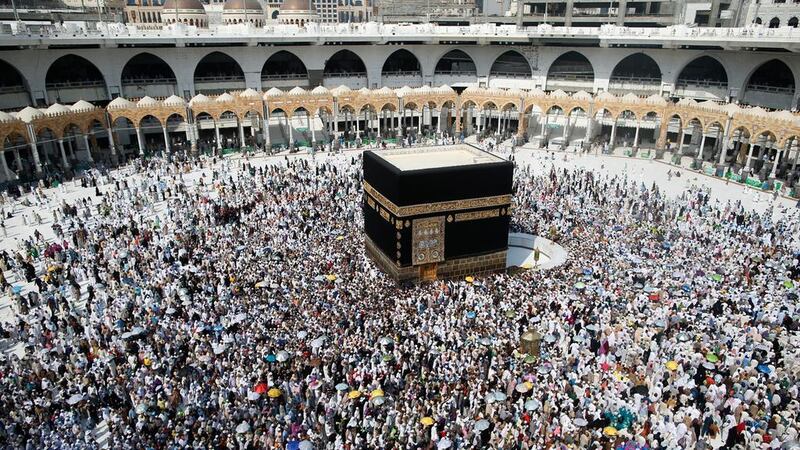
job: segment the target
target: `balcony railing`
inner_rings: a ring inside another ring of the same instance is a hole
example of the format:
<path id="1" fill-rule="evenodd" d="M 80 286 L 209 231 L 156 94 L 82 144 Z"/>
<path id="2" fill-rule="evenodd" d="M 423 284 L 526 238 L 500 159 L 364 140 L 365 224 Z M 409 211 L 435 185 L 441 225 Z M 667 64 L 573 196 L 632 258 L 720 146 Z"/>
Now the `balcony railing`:
<path id="1" fill-rule="evenodd" d="M 177 80 L 174 78 L 169 78 L 154 77 L 150 78 L 126 78 L 122 79 L 122 85 L 142 85 L 165 84 L 176 84 Z"/>
<path id="2" fill-rule="evenodd" d="M 283 73 L 279 74 L 261 74 L 261 80 L 264 81 L 291 80 L 304 79 L 308 77 L 306 73 Z"/>
<path id="3" fill-rule="evenodd" d="M 245 78 L 243 76 L 233 75 L 219 75 L 217 76 L 209 76 L 195 77 L 194 79 L 195 83 L 210 83 L 233 82 L 245 82 Z"/>
<path id="4" fill-rule="evenodd" d="M 675 87 L 682 88 L 690 87 L 727 89 L 728 84 L 727 81 L 708 80 L 702 79 L 678 79 Z"/>
<path id="5" fill-rule="evenodd" d="M 504 78 L 524 79 L 528 79 L 532 76 L 530 73 L 510 72 L 505 72 L 500 71 L 496 72 L 491 72 L 489 77 Z"/>
<path id="6" fill-rule="evenodd" d="M 103 80 L 77 80 L 75 81 L 64 81 L 52 82 L 46 83 L 46 89 L 62 89 L 85 88 L 89 88 L 104 87 L 105 85 Z"/>
<path id="7" fill-rule="evenodd" d="M 762 26 L 731 28 L 692 27 L 684 25 L 675 25 L 662 28 L 640 27 L 623 27 L 609 24 L 596 27 L 538 25 L 518 28 L 514 25 L 478 24 L 467 26 L 457 26 L 426 24 L 403 25 L 368 22 L 357 24 L 313 24 L 302 28 L 291 25 L 275 25 L 258 28 L 247 25 L 226 25 L 208 29 L 184 26 L 147 30 L 118 23 L 89 23 L 83 26 L 71 23 L 36 26 L 15 25 L 1 28 L 0 32 L 7 41 L 11 37 L 22 40 L 32 40 L 34 44 L 40 44 L 42 40 L 93 38 L 105 38 L 146 37 L 152 39 L 184 39 L 188 37 L 260 39 L 281 38 L 311 42 L 343 42 L 350 38 L 377 41 L 388 38 L 410 38 L 422 40 L 429 38 L 463 41 L 483 39 L 511 39 L 523 41 L 538 38 L 581 38 L 670 41 L 675 40 L 694 40 L 699 45 L 708 45 L 737 43 L 773 46 L 777 43 L 794 46 L 800 39 L 800 28 L 785 27 L 772 29 Z M 603 13 L 598 18 L 606 18 Z"/>
<path id="8" fill-rule="evenodd" d="M 388 77 L 420 77 L 422 76 L 421 72 L 417 71 L 392 71 L 388 72 L 383 72 L 381 76 Z"/>
<path id="9" fill-rule="evenodd" d="M 324 74 L 324 78 L 356 78 L 367 77 L 366 72 L 336 72 L 334 73 L 328 73 Z"/>
<path id="10" fill-rule="evenodd" d="M 434 75 L 441 76 L 469 76 L 476 77 L 478 72 L 474 71 L 436 71 L 435 70 Z"/>

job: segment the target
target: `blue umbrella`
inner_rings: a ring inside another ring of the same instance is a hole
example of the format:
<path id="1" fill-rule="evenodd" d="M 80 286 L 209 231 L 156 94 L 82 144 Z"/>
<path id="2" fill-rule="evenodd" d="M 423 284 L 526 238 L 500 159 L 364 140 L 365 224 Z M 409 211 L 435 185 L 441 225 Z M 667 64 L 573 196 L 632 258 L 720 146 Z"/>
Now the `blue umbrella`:
<path id="1" fill-rule="evenodd" d="M 756 367 L 757 371 L 764 374 L 768 374 L 771 373 L 771 369 L 765 364 L 761 363 Z"/>
<path id="2" fill-rule="evenodd" d="M 469 319 L 474 319 L 476 317 L 476 313 L 473 311 L 469 311 L 466 313 L 466 317 Z"/>
<path id="3" fill-rule="evenodd" d="M 265 359 L 266 361 L 271 363 L 276 361 L 277 360 L 276 355 L 272 354 L 270 354 L 265 357 Z"/>
<path id="4" fill-rule="evenodd" d="M 287 443 L 286 450 L 299 450 L 299 441 L 292 441 Z"/>

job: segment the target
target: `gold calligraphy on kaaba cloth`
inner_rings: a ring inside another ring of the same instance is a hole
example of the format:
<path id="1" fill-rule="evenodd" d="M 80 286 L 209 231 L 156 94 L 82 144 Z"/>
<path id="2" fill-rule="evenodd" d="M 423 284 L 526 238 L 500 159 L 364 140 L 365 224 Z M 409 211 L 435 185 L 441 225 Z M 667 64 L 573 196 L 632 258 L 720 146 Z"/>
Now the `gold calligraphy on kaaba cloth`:
<path id="1" fill-rule="evenodd" d="M 418 265 L 444 261 L 445 219 L 444 215 L 413 220 L 411 229 L 412 237 L 412 265 Z"/>
<path id="2" fill-rule="evenodd" d="M 489 209 L 491 210 L 486 210 L 455 214 L 455 222 L 459 222 L 484 219 L 496 217 L 500 216 L 500 209 Z"/>
<path id="3" fill-rule="evenodd" d="M 404 206 L 400 206 L 396 205 L 378 191 L 373 188 L 368 182 L 364 181 L 363 186 L 366 193 L 373 198 L 396 217 L 401 217 L 414 216 L 444 212 L 504 206 L 510 205 L 512 198 L 510 194 L 495 196 L 438 202 Z"/>

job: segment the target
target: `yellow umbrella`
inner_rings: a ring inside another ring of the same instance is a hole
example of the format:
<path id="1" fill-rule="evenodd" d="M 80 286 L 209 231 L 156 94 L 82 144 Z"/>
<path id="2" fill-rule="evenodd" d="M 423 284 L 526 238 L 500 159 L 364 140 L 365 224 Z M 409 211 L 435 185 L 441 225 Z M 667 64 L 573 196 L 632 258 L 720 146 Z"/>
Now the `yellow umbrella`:
<path id="1" fill-rule="evenodd" d="M 424 426 L 429 426 L 434 424 L 434 419 L 426 416 L 427 417 L 423 417 L 420 421 Z"/>
<path id="2" fill-rule="evenodd" d="M 372 398 L 385 396 L 384 395 L 384 392 L 380 389 L 376 389 L 372 391 L 370 395 Z"/>
<path id="3" fill-rule="evenodd" d="M 343 240 L 344 238 L 344 236 L 340 236 L 342 235 L 336 237 L 337 242 L 338 241 Z"/>
<path id="4" fill-rule="evenodd" d="M 677 361 L 671 360 L 666 363 L 666 368 L 671 371 L 673 371 L 677 369 L 678 365 Z"/>
<path id="5" fill-rule="evenodd" d="M 329 281 L 335 281 L 337 277 L 335 276 L 337 275 L 330 274 L 328 275 L 326 275 L 325 278 Z"/>
<path id="6" fill-rule="evenodd" d="M 267 283 L 265 281 L 261 281 L 257 283 L 256 282 L 255 287 L 260 288 L 262 288 L 267 287 Z"/>
<path id="7" fill-rule="evenodd" d="M 465 281 L 468 283 L 472 283 L 474 280 L 475 279 L 471 276 L 467 276 L 466 278 L 465 276 Z"/>
<path id="8" fill-rule="evenodd" d="M 268 397 L 273 398 L 277 398 L 281 396 L 281 392 L 280 389 L 276 388 L 271 388 L 267 393 Z"/>
<path id="9" fill-rule="evenodd" d="M 526 269 L 532 269 L 533 267 L 534 266 L 530 263 L 525 262 L 527 263 L 522 264 L 521 268 Z"/>
<path id="10" fill-rule="evenodd" d="M 357 390 L 353 390 L 348 394 L 348 398 L 352 399 L 356 399 L 360 397 L 361 396 L 361 392 Z"/>
<path id="11" fill-rule="evenodd" d="M 608 436 L 616 436 L 617 434 L 617 429 L 613 427 L 609 426 L 608 426 L 603 429 L 603 433 Z"/>

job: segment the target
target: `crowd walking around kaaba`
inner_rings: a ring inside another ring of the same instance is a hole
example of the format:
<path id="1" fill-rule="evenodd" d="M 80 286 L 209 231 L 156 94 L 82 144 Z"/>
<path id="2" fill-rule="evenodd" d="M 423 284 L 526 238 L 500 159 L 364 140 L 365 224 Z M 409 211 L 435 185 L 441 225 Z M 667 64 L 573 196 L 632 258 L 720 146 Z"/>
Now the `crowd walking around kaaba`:
<path id="1" fill-rule="evenodd" d="M 800 405 L 797 286 L 800 281 L 800 222 L 790 213 L 780 220 L 712 199 L 702 188 L 687 188 L 679 198 L 668 198 L 656 184 L 579 169 L 554 169 L 539 176 L 524 162 L 516 168 L 512 228 L 550 238 L 568 249 L 568 262 L 551 270 L 515 270 L 492 276 L 397 286 L 364 255 L 360 155 L 351 153 L 301 158 L 199 160 L 178 162 L 155 158 L 106 175 L 98 174 L 80 199 L 66 200 L 54 189 L 35 194 L 56 238 L 47 239 L 39 233 L 2 254 L 3 284 L 11 312 L 1 331 L 9 351 L 0 363 L 0 447 L 46 449 L 174 449 L 178 448 L 261 449 L 797 449 Z M 538 354 L 522 353 L 519 339 L 530 330 L 542 337 Z"/>

